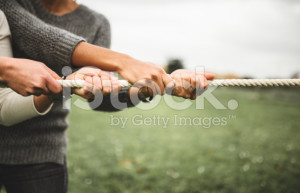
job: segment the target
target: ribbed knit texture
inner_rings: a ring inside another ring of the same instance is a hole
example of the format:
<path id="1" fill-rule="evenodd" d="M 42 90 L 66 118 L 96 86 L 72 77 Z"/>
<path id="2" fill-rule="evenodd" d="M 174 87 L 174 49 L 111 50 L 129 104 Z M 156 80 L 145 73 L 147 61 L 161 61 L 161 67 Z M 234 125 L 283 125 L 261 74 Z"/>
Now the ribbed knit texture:
<path id="1" fill-rule="evenodd" d="M 73 50 L 80 41 L 87 40 L 88 42 L 106 47 L 110 47 L 110 28 L 107 19 L 103 16 L 81 5 L 74 11 L 64 16 L 57 16 L 50 13 L 42 6 L 38 0 L 0 0 L 0 8 L 6 15 L 11 29 L 13 42 L 13 48 L 15 56 L 19 57 L 28 58 L 44 62 L 52 69 L 60 74 L 63 66 L 71 66 L 71 58 Z M 62 103 L 56 103 L 47 115 L 41 117 L 37 117 L 14 126 L 10 127 L 0 126 L 0 164 L 26 164 L 52 162 L 56 163 L 63 164 L 66 153 L 66 138 L 65 131 L 68 125 L 66 118 L 69 110 L 62 109 Z"/>

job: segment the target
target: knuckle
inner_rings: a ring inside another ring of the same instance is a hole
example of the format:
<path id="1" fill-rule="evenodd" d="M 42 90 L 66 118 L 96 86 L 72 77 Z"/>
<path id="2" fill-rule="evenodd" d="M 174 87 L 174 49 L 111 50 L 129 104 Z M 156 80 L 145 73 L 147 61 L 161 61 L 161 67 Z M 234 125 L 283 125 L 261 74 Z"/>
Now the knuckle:
<path id="1" fill-rule="evenodd" d="M 59 87 L 58 88 L 51 91 L 56 94 L 57 94 L 61 92 L 63 90 L 61 89 L 63 88 Z"/>
<path id="2" fill-rule="evenodd" d="M 100 85 L 95 85 L 95 89 L 96 91 L 100 91 L 102 89 Z"/>
<path id="3" fill-rule="evenodd" d="M 156 80 L 159 76 L 159 74 L 157 73 L 152 73 L 151 75 L 151 79 L 152 79 Z"/>
<path id="4" fill-rule="evenodd" d="M 176 86 L 174 84 L 170 83 L 166 85 L 166 89 L 168 89 L 169 90 L 174 88 Z"/>
<path id="5" fill-rule="evenodd" d="M 30 94 L 31 93 L 26 91 L 24 92 L 20 92 L 21 95 L 25 96 L 29 96 Z"/>
<path id="6" fill-rule="evenodd" d="M 34 82 L 33 85 L 34 88 L 39 88 L 43 86 L 43 81 L 41 80 Z"/>
<path id="7" fill-rule="evenodd" d="M 28 96 L 32 94 L 33 92 L 34 94 L 34 89 L 32 88 L 27 88 L 26 90 L 25 88 L 24 96 Z"/>
<path id="8" fill-rule="evenodd" d="M 185 94 L 186 93 L 182 90 L 180 90 L 177 92 L 179 97 L 183 97 Z"/>
<path id="9" fill-rule="evenodd" d="M 89 91 L 90 90 L 84 89 L 82 92 L 82 94 L 83 96 L 88 95 Z"/>
<path id="10" fill-rule="evenodd" d="M 118 84 L 113 84 L 113 89 L 116 90 L 120 87 L 119 86 Z"/>
<path id="11" fill-rule="evenodd" d="M 159 67 L 158 70 L 159 75 L 160 74 L 164 74 L 165 72 L 163 68 Z"/>
<path id="12" fill-rule="evenodd" d="M 32 86 L 33 87 L 29 87 L 25 89 L 25 92 L 28 93 L 32 93 L 34 91 L 34 87 Z"/>
<path id="13" fill-rule="evenodd" d="M 48 79 L 48 76 L 44 73 L 43 73 L 39 75 L 39 80 L 43 80 Z"/>
<path id="14" fill-rule="evenodd" d="M 108 87 L 103 87 L 103 93 L 106 94 L 110 93 L 110 88 Z"/>

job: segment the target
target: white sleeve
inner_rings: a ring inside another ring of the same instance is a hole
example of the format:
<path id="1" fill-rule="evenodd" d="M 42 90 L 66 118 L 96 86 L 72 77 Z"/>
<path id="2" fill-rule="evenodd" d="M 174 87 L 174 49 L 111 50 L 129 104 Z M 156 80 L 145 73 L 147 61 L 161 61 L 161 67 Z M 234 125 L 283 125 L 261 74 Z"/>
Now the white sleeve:
<path id="1" fill-rule="evenodd" d="M 0 9 L 0 55 L 2 56 L 9 57 L 13 57 L 11 43 L 11 34 L 9 26 L 5 16 L 3 12 Z"/>
<path id="2" fill-rule="evenodd" d="M 48 113 L 51 109 L 53 105 L 53 104 L 44 112 L 42 113 L 38 112 L 34 104 L 34 96 L 30 96 L 26 97 L 20 95 L 9 88 L 0 88 L 0 124 L 7 126 L 11 126 L 34 117 L 44 115 Z"/>

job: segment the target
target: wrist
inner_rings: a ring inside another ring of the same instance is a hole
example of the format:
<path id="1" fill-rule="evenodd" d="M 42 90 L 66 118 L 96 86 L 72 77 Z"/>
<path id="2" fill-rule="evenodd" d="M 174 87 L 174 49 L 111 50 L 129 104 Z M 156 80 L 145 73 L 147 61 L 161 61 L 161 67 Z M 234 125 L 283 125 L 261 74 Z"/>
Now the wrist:
<path id="1" fill-rule="evenodd" d="M 128 69 L 128 64 L 129 64 L 136 61 L 131 57 L 125 54 L 116 52 L 108 49 L 90 44 L 85 42 L 80 42 L 77 46 L 74 51 L 72 58 L 72 62 L 75 66 L 79 67 L 90 66 L 94 66 L 107 71 L 115 71 L 119 72 L 123 70 L 127 67 Z"/>
<path id="2" fill-rule="evenodd" d="M 121 53 L 110 50 L 109 49 L 95 46 L 98 50 L 97 55 L 96 62 L 91 65 L 99 68 L 102 70 L 109 71 L 119 72 L 125 69 L 126 68 L 128 68 L 128 64 L 135 62 L 135 59 L 126 54 Z"/>
<path id="3" fill-rule="evenodd" d="M 123 71 L 124 69 L 128 69 L 128 64 L 132 64 L 137 62 L 137 60 L 128 55 L 124 54 L 120 54 L 120 56 L 119 57 L 115 57 L 112 62 L 113 65 L 115 69 L 114 71 L 119 72 Z"/>
<path id="4" fill-rule="evenodd" d="M 34 104 L 35 108 L 39 113 L 43 113 L 49 109 L 49 108 L 52 104 L 53 102 L 47 97 L 49 96 L 43 95 L 39 96 L 34 96 Z"/>

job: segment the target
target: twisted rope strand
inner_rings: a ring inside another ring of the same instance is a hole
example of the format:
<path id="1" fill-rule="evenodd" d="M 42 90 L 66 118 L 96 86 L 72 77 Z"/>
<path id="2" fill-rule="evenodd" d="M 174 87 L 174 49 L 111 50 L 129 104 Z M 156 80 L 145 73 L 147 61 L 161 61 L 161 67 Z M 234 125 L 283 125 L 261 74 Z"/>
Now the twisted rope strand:
<path id="1" fill-rule="evenodd" d="M 215 79 L 217 80 L 209 81 L 209 86 L 215 86 L 230 87 L 234 86 L 241 87 L 261 87 L 282 86 L 300 86 L 300 79 Z M 80 88 L 84 86 L 85 82 L 84 80 L 58 80 L 60 84 L 64 87 Z M 124 80 L 119 80 L 119 83 L 121 87 L 130 87 L 132 86 L 128 81 Z"/>
<path id="2" fill-rule="evenodd" d="M 80 88 L 84 87 L 85 83 L 85 81 L 83 80 L 57 80 L 61 85 L 62 87 L 71 88 Z"/>
<path id="3" fill-rule="evenodd" d="M 209 82 L 209 86 L 226 86 L 224 87 L 233 86 L 251 87 L 255 87 L 259 86 L 261 87 L 280 86 L 300 86 L 300 79 L 217 79 L 213 81 L 211 81 Z"/>

